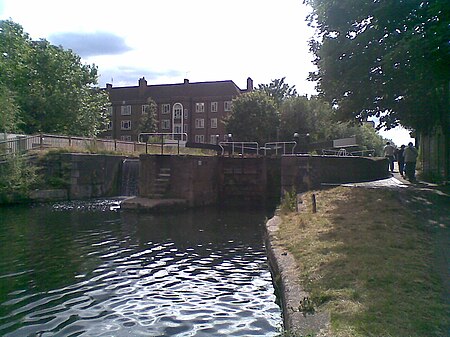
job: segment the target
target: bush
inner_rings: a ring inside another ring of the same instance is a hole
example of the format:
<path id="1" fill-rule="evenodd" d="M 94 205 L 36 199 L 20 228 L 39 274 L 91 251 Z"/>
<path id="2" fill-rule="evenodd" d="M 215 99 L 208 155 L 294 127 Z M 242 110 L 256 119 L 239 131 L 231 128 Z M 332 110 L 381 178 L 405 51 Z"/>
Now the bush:
<path id="1" fill-rule="evenodd" d="M 0 164 L 0 203 L 9 203 L 28 199 L 30 190 L 38 183 L 38 176 L 36 172 L 36 168 L 34 165 L 30 165 L 25 158 L 17 156 L 10 156 L 5 161 Z"/>

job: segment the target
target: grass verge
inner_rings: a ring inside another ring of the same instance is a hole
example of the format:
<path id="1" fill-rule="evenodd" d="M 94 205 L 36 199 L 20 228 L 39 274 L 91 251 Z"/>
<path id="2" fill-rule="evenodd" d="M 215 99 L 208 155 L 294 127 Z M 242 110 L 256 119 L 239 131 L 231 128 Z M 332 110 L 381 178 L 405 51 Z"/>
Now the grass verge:
<path id="1" fill-rule="evenodd" d="M 309 192 L 303 195 L 304 208 L 300 213 L 288 212 L 281 213 L 282 221 L 278 235 L 282 243 L 294 256 L 300 268 L 299 281 L 309 293 L 314 304 L 320 310 L 328 310 L 331 315 L 331 334 L 336 337 L 355 336 L 446 336 L 448 324 L 448 307 L 442 298 L 442 283 L 432 261 L 434 248 L 432 233 L 429 228 L 400 203 L 394 191 L 387 190 L 338 187 L 333 189 Z M 312 213 L 309 203 L 312 192 L 316 195 L 317 213 Z"/>

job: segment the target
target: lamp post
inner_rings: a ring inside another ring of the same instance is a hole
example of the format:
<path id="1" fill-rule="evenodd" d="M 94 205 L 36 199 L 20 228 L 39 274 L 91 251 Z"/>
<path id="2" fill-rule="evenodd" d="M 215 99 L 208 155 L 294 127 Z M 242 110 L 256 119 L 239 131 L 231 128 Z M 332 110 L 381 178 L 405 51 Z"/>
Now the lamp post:
<path id="1" fill-rule="evenodd" d="M 293 138 L 296 144 L 295 154 L 296 153 L 307 153 L 308 151 L 309 144 L 310 138 L 310 134 L 308 133 L 304 134 L 300 134 L 296 132 L 293 134 Z M 298 146 L 298 151 L 297 149 Z"/>
<path id="2" fill-rule="evenodd" d="M 230 132 L 227 136 L 227 142 L 232 144 L 228 144 L 229 157 L 230 155 L 230 158 L 233 153 L 234 151 L 234 144 L 232 143 L 233 141 L 232 135 Z"/>

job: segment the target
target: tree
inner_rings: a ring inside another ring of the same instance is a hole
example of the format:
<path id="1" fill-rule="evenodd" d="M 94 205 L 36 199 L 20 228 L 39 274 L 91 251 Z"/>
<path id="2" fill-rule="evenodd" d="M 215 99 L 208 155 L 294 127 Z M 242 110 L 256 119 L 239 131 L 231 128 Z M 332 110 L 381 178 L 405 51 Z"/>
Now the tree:
<path id="1" fill-rule="evenodd" d="M 155 101 L 151 98 L 149 98 L 147 102 L 147 105 L 140 118 L 136 127 L 138 133 L 145 132 L 151 132 L 149 133 L 156 132 L 158 129 L 157 118 L 156 119 L 157 113 L 157 105 Z"/>
<path id="2" fill-rule="evenodd" d="M 330 128 L 333 122 L 332 119 L 333 118 L 330 105 L 324 101 L 317 98 L 317 97 L 298 96 L 286 99 L 282 104 L 280 108 L 281 121 L 280 134 L 280 139 L 291 140 L 294 133 L 298 133 L 301 135 L 310 134 L 310 141 L 322 141 L 328 139 L 330 135 Z"/>
<path id="3" fill-rule="evenodd" d="M 107 94 L 96 86 L 98 78 L 97 68 L 93 65 L 83 65 L 79 56 L 68 50 L 52 45 L 47 40 L 32 41 L 19 25 L 11 21 L 0 21 L 0 80 L 15 97 L 15 101 L 20 109 L 20 128 L 26 133 L 48 132 L 72 135 L 93 136 L 105 128 L 107 123 L 106 108 L 108 101 Z"/>
<path id="4" fill-rule="evenodd" d="M 275 101 L 277 107 L 279 107 L 284 100 L 288 98 L 297 96 L 297 92 L 295 86 L 290 86 L 286 83 L 284 83 L 285 77 L 279 79 L 272 80 L 271 84 L 259 84 L 257 90 L 262 91 L 270 97 Z"/>
<path id="5" fill-rule="evenodd" d="M 18 130 L 19 119 L 18 118 L 19 112 L 18 107 L 14 99 L 14 97 L 10 90 L 4 85 L 0 83 L 0 106 L 2 107 L 2 111 L 0 115 L 0 132 L 3 132 L 5 137 L 7 133 L 11 133 Z"/>
<path id="6" fill-rule="evenodd" d="M 362 122 L 371 116 L 379 117 L 380 126 L 390 128 L 400 123 L 426 133 L 439 125 L 448 132 L 448 110 L 449 96 L 448 87 L 450 79 L 449 64 L 449 27 L 450 2 L 443 0 L 424 1 L 420 0 L 395 1 L 349 0 L 336 1 L 332 0 L 303 0 L 314 8 L 309 22 L 317 27 L 318 37 L 309 44 L 316 57 L 315 62 L 318 67 L 318 71 L 310 75 L 310 79 L 318 81 L 318 91 L 335 107 L 338 117 L 343 120 L 355 119 Z"/>
<path id="7" fill-rule="evenodd" d="M 243 141 L 254 141 L 263 144 L 267 142 L 276 140 L 280 119 L 277 111 L 275 102 L 265 93 L 261 91 L 253 91 L 241 95 L 233 100 L 233 105 L 232 112 L 225 121 L 227 132 L 232 133 L 234 140 Z"/>
<path id="8" fill-rule="evenodd" d="M 376 131 L 372 126 L 365 123 L 361 125 L 356 125 L 349 122 L 336 121 L 332 107 L 325 101 L 316 97 L 311 97 L 299 96 L 289 98 L 284 101 L 280 109 L 281 116 L 280 139 L 285 140 L 292 140 L 293 135 L 296 131 L 302 137 L 309 133 L 309 142 L 319 142 L 330 141 L 336 139 L 356 136 L 358 144 L 361 150 L 374 149 L 380 155 L 385 141 Z"/>

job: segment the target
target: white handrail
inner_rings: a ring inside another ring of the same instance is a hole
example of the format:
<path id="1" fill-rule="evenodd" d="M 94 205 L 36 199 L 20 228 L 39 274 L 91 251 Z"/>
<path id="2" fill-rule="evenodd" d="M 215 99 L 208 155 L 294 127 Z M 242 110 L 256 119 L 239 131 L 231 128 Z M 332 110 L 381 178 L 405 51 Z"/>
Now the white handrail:
<path id="1" fill-rule="evenodd" d="M 240 154 L 244 155 L 243 154 L 252 152 L 257 154 L 258 156 L 259 152 L 259 144 L 256 142 L 219 142 L 219 146 L 221 147 L 222 151 L 222 155 L 224 155 L 225 151 L 224 145 L 228 148 L 230 155 L 234 155 L 238 150 L 240 150 Z"/>

